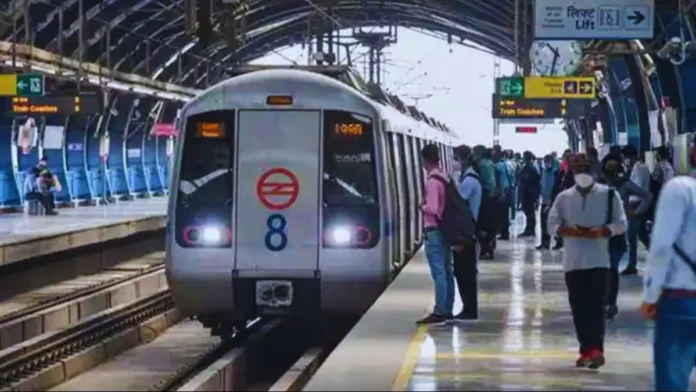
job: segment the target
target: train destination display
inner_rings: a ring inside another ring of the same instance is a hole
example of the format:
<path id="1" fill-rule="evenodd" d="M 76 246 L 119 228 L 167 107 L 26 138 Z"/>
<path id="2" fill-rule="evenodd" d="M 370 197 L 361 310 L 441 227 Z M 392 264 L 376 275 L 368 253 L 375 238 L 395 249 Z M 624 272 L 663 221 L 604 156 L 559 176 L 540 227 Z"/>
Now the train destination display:
<path id="1" fill-rule="evenodd" d="M 101 106 L 100 99 L 94 94 L 85 94 L 83 95 L 57 95 L 35 96 L 18 96 L 7 99 L 9 106 L 7 111 L 11 115 L 49 115 L 72 114 L 96 114 L 101 112 Z"/>

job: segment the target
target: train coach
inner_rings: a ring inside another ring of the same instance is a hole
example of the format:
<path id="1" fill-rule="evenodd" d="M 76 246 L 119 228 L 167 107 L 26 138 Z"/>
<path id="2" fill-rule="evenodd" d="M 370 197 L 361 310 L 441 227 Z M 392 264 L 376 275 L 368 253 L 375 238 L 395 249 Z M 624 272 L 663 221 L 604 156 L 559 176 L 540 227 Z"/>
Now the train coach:
<path id="1" fill-rule="evenodd" d="M 389 281 L 421 244 L 422 232 L 421 202 L 424 176 L 419 157 L 419 148 L 428 143 L 438 143 L 447 166 L 457 138 L 445 127 L 411 107 L 397 107 L 328 76 L 302 70 L 276 69 L 250 72 L 215 85 L 187 103 L 180 112 L 180 142 L 177 147 L 168 211 L 166 274 L 177 307 L 201 321 L 215 335 L 226 337 L 259 315 L 297 316 L 301 317 L 331 314 L 353 314 L 362 312 L 377 298 Z"/>

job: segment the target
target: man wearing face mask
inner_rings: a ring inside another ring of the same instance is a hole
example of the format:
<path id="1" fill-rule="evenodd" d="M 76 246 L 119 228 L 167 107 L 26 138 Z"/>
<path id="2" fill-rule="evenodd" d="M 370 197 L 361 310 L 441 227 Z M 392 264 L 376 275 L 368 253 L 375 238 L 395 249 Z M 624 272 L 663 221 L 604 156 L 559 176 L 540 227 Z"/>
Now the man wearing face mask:
<path id="1" fill-rule="evenodd" d="M 650 207 L 653 197 L 651 193 L 637 185 L 626 177 L 620 156 L 609 154 L 601 162 L 603 176 L 606 184 L 617 191 L 621 198 L 624 208 L 628 207 L 630 197 L 636 197 L 640 200 L 640 204 L 636 208 L 636 213 L 642 214 Z M 613 319 L 618 312 L 617 301 L 619 290 L 619 264 L 627 250 L 627 242 L 624 234 L 616 237 L 612 237 L 609 242 L 610 266 L 610 275 L 607 306 L 607 319 Z"/>
<path id="2" fill-rule="evenodd" d="M 605 312 L 610 263 L 608 248 L 610 237 L 622 234 L 626 229 L 627 223 L 621 200 L 617 192 L 605 185 L 595 183 L 595 178 L 591 171 L 591 163 L 585 154 L 576 154 L 570 165 L 576 185 L 558 194 L 549 212 L 548 223 L 548 231 L 562 236 L 564 240 L 563 264 L 570 305 L 579 346 L 580 356 L 575 366 L 596 369 L 605 364 L 604 349 L 604 339 L 606 323 Z"/>

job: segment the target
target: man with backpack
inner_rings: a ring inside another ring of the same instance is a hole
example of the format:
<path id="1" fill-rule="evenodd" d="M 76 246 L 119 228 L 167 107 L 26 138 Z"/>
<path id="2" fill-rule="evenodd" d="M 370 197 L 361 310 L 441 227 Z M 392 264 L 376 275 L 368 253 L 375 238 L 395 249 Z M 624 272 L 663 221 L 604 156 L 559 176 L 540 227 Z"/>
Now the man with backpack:
<path id="1" fill-rule="evenodd" d="M 465 252 L 462 257 L 466 257 L 471 251 L 472 247 L 474 254 L 476 249 L 476 222 L 468 202 L 461 196 L 454 182 L 447 177 L 440 169 L 440 159 L 438 147 L 434 145 L 426 145 L 420 152 L 427 175 L 424 203 L 421 208 L 423 213 L 424 226 L 426 235 L 425 250 L 427 260 L 429 264 L 435 287 L 435 306 L 432 313 L 416 323 L 430 325 L 443 324 L 453 320 L 454 292 L 455 288 L 452 261 L 452 248 L 457 253 Z M 464 320 L 470 320 L 473 315 L 463 312 L 457 318 Z M 471 286 L 468 281 L 461 281 L 464 287 Z M 465 305 L 472 302 L 465 298 Z M 466 312 L 471 308 L 465 307 Z"/>
<path id="2" fill-rule="evenodd" d="M 435 305 L 432 313 L 417 322 L 417 324 L 430 325 L 440 325 L 452 320 L 455 286 L 452 265 L 452 252 L 451 247 L 445 240 L 439 228 L 439 222 L 442 220 L 446 205 L 446 184 L 450 181 L 440 168 L 440 158 L 438 146 L 430 143 L 421 149 L 422 164 L 427 173 L 425 187 L 424 200 L 421 208 L 423 216 L 425 237 L 424 250 L 433 280 L 435 291 Z"/>
<path id="3" fill-rule="evenodd" d="M 644 279 L 643 303 L 640 310 L 646 320 L 654 320 L 655 329 L 653 342 L 654 376 L 654 391 L 689 391 L 689 379 L 693 369 L 696 355 L 696 240 L 696 176 L 693 172 L 690 176 L 678 176 L 665 183 L 658 200 Z M 692 139 L 689 155 L 692 167 L 696 167 L 696 147 Z"/>

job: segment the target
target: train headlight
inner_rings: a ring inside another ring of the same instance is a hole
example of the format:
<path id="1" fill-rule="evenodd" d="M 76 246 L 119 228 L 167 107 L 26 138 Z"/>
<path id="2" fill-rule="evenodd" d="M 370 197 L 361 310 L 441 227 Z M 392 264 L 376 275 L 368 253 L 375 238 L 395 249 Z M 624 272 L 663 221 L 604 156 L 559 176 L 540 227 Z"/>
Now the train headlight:
<path id="1" fill-rule="evenodd" d="M 202 231 L 202 241 L 207 244 L 215 244 L 219 243 L 223 240 L 224 236 L 222 230 L 218 228 L 214 227 L 204 227 Z"/>
<path id="2" fill-rule="evenodd" d="M 353 233 L 349 228 L 345 227 L 336 227 L 330 230 L 329 236 L 330 242 L 334 245 L 342 246 L 349 245 L 353 238 Z"/>

